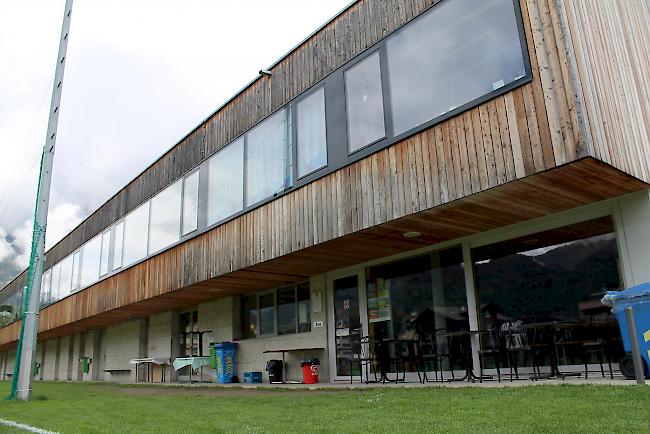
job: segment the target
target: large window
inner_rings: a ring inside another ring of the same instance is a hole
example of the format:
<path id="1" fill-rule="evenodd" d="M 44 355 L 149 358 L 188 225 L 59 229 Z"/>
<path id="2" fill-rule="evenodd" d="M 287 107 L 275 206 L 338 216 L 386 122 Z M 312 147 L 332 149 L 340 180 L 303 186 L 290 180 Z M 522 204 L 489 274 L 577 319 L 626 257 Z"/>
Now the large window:
<path id="1" fill-rule="evenodd" d="M 50 301 L 50 294 L 51 274 L 51 270 L 47 270 L 47 271 L 43 273 L 42 277 L 41 292 L 41 306 L 48 304 Z"/>
<path id="2" fill-rule="evenodd" d="M 124 220 L 115 225 L 115 229 L 113 241 L 113 253 L 112 270 L 115 270 L 121 267 L 123 262 L 123 248 L 124 226 Z"/>
<path id="3" fill-rule="evenodd" d="M 226 218 L 242 210 L 243 208 L 243 187 L 244 143 L 244 139 L 240 138 L 219 151 L 208 161 L 208 224 L 213 224 Z"/>
<path id="4" fill-rule="evenodd" d="M 327 165 L 326 119 L 325 116 L 325 97 L 324 88 L 321 88 L 299 102 L 298 102 L 296 111 L 297 121 L 297 167 L 299 178 Z"/>
<path id="5" fill-rule="evenodd" d="M 393 123 L 396 136 L 525 76 L 525 67 L 512 0 L 446 0 L 388 39 L 386 45 Z"/>
<path id="6" fill-rule="evenodd" d="M 268 292 L 241 297 L 241 325 L 243 338 L 252 338 L 257 336 L 293 334 L 311 331 L 310 312 L 310 289 L 308 281 L 297 285 L 293 285 Z"/>
<path id="7" fill-rule="evenodd" d="M 148 221 L 149 217 L 149 202 L 146 202 L 125 217 L 125 224 L 123 250 L 123 265 L 127 266 L 147 256 Z"/>
<path id="8" fill-rule="evenodd" d="M 180 237 L 181 201 L 182 181 L 178 180 L 151 199 L 151 211 L 149 243 L 149 253 L 154 253 L 178 241 Z"/>
<path id="9" fill-rule="evenodd" d="M 52 267 L 51 272 L 51 284 L 50 288 L 51 300 L 55 301 L 60 299 L 59 292 L 60 270 L 60 263 L 58 263 Z"/>
<path id="10" fill-rule="evenodd" d="M 87 286 L 97 281 L 99 274 L 99 270 L 101 250 L 101 235 L 99 235 L 89 241 L 83 246 L 82 251 L 81 278 L 80 276 L 81 287 Z"/>
<path id="11" fill-rule="evenodd" d="M 109 265 L 109 260 L 110 238 L 110 229 L 102 234 L 101 245 L 101 249 L 100 268 L 99 275 L 103 276 L 108 273 Z"/>
<path id="12" fill-rule="evenodd" d="M 71 291 L 73 292 L 79 289 L 80 268 L 81 254 L 81 250 L 77 250 L 73 255 L 72 276 L 72 280 Z"/>
<path id="13" fill-rule="evenodd" d="M 196 230 L 198 226 L 198 212 L 199 190 L 199 172 L 197 169 L 195 172 L 185 177 L 183 185 L 183 205 L 182 228 L 182 237 Z"/>
<path id="14" fill-rule="evenodd" d="M 246 205 L 249 206 L 280 192 L 291 185 L 291 154 L 288 110 L 283 109 L 266 119 L 247 134 L 246 155 Z"/>
<path id="15" fill-rule="evenodd" d="M 349 151 L 353 152 L 385 137 L 385 131 L 383 101 L 381 81 L 379 53 L 377 52 L 345 72 L 345 86 L 348 132 Z"/>
<path id="16" fill-rule="evenodd" d="M 60 269 L 59 292 L 59 298 L 63 298 L 70 294 L 71 290 L 72 277 L 73 267 L 73 257 L 74 256 L 70 255 L 60 262 Z"/>

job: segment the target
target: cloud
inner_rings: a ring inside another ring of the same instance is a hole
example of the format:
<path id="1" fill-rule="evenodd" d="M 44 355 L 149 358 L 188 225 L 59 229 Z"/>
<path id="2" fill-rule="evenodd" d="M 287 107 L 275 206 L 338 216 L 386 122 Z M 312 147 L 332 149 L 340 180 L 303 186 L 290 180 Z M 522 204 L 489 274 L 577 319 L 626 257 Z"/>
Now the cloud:
<path id="1" fill-rule="evenodd" d="M 14 266 L 19 268 L 19 272 L 28 267 L 31 251 L 33 224 L 32 219 L 25 221 L 10 234 L 4 229 L 0 227 L 0 262 L 11 262 Z M 46 234 L 46 250 L 58 242 L 81 222 L 87 215 L 87 211 L 77 204 L 67 203 L 62 203 L 49 210 Z"/>

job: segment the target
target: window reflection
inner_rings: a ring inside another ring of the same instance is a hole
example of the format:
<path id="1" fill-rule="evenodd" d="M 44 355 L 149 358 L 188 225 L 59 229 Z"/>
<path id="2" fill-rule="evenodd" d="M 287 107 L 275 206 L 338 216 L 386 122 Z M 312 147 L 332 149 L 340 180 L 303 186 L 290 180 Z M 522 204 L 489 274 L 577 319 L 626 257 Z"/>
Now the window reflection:
<path id="1" fill-rule="evenodd" d="M 289 119 L 287 110 L 281 110 L 265 120 L 247 134 L 246 153 L 246 205 L 249 206 L 280 192 L 291 185 L 291 153 L 289 137 Z"/>
<path id="2" fill-rule="evenodd" d="M 148 227 L 149 211 L 149 201 L 145 203 L 126 216 L 123 242 L 123 265 L 126 266 L 130 265 L 146 256 L 147 252 Z"/>
<path id="3" fill-rule="evenodd" d="M 196 230 L 198 225 L 199 176 L 199 170 L 185 177 L 183 185 L 183 210 L 182 235 L 184 236 Z"/>
<path id="4" fill-rule="evenodd" d="M 120 221 L 115 227 L 114 243 L 113 248 L 113 253 L 112 270 L 116 270 L 122 266 L 123 258 L 123 247 L 124 225 L 124 221 Z"/>
<path id="5" fill-rule="evenodd" d="M 297 104 L 297 138 L 298 176 L 304 176 L 326 165 L 327 161 L 326 127 L 325 110 L 325 99 L 324 88 L 321 88 L 304 99 Z"/>
<path id="6" fill-rule="evenodd" d="M 386 44 L 392 111 L 395 134 L 400 134 L 525 76 L 525 69 L 512 0 L 446 0 L 388 39 Z"/>
<path id="7" fill-rule="evenodd" d="M 82 249 L 82 254 L 81 275 L 80 280 L 82 288 L 93 283 L 98 279 L 99 271 L 101 247 L 101 235 L 95 237 L 85 244 Z"/>
<path id="8" fill-rule="evenodd" d="M 208 224 L 214 224 L 242 210 L 243 208 L 243 186 L 244 181 L 243 177 L 244 153 L 244 139 L 241 138 L 236 141 L 226 146 L 210 158 L 208 165 Z"/>
<path id="9" fill-rule="evenodd" d="M 379 56 L 378 51 L 345 72 L 345 86 L 348 132 L 349 151 L 353 152 L 374 142 L 384 137 L 385 132 L 383 102 Z"/>
<path id="10" fill-rule="evenodd" d="M 149 249 L 149 253 L 154 253 L 176 242 L 180 239 L 181 195 L 182 184 L 180 180 L 174 183 L 151 199 L 151 209 Z"/>

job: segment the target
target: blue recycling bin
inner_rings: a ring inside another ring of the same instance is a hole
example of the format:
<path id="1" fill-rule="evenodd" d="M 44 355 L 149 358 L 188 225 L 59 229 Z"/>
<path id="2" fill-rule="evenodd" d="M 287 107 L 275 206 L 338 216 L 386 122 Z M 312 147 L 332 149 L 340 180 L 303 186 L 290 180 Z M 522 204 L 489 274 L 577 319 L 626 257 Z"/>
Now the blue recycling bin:
<path id="1" fill-rule="evenodd" d="M 631 358 L 631 341 L 625 311 L 626 307 L 632 307 L 633 315 L 636 327 L 637 334 L 636 339 L 638 340 L 641 354 L 644 363 L 645 377 L 649 378 L 650 356 L 650 282 L 621 291 L 610 291 L 604 296 L 602 301 L 605 305 L 612 306 L 612 311 L 615 315 L 618 322 L 621 333 L 624 349 L 627 353 L 620 362 L 620 368 L 622 373 L 628 378 L 634 378 L 633 362 Z"/>
<path id="2" fill-rule="evenodd" d="M 219 384 L 227 384 L 232 383 L 237 371 L 236 368 L 236 352 L 237 344 L 232 342 L 223 342 L 214 344 L 215 354 L 215 365 L 217 380 Z"/>

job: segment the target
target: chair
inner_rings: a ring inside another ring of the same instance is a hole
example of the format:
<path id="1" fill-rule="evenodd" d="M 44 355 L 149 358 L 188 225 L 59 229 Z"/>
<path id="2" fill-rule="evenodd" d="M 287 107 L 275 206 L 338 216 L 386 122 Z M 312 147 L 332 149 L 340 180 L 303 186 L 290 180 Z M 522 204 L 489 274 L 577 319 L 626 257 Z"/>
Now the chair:
<path id="1" fill-rule="evenodd" d="M 606 325 L 594 325 L 593 318 L 591 314 L 588 324 L 584 327 L 581 342 L 582 355 L 585 372 L 585 379 L 588 379 L 589 372 L 594 372 L 589 370 L 588 366 L 590 359 L 595 356 L 599 362 L 600 368 L 600 372 L 603 378 L 605 377 L 604 362 L 607 361 L 610 379 L 613 379 L 612 356 L 611 341 L 610 339 L 611 329 L 609 320 L 611 313 L 607 311 Z"/>
<path id="2" fill-rule="evenodd" d="M 493 327 L 489 329 L 488 342 L 484 342 L 482 338 L 479 353 L 479 381 L 481 382 L 485 378 L 483 374 L 485 362 L 485 358 L 493 358 L 497 372 L 498 383 L 501 381 L 501 362 L 504 352 L 504 345 L 497 327 Z M 493 377 L 487 377 L 490 379 Z"/>
<path id="3" fill-rule="evenodd" d="M 518 363 L 518 356 L 521 354 L 524 358 L 529 355 L 533 364 L 533 375 L 538 377 L 541 373 L 539 366 L 539 354 L 543 345 L 540 341 L 537 329 L 528 330 L 520 320 L 516 321 L 509 321 L 502 324 L 500 328 L 500 333 L 503 339 L 503 343 L 511 382 L 513 381 L 513 373 L 516 380 L 519 380 Z M 531 334 L 534 345 L 529 345 L 529 334 Z"/>
<path id="4" fill-rule="evenodd" d="M 424 333 L 417 336 L 417 348 L 418 374 L 421 383 L 444 381 L 442 366 L 434 333 Z M 433 367 L 432 371 L 436 378 L 430 381 L 427 374 L 427 367 L 429 364 Z M 438 372 L 440 372 L 440 380 L 438 380 Z M 421 368 L 422 375 L 420 378 L 420 369 Z"/>
<path id="5" fill-rule="evenodd" d="M 350 366 L 350 385 L 353 381 L 353 366 L 358 364 L 360 375 L 360 382 L 364 382 L 364 367 L 365 369 L 365 382 L 367 385 L 370 381 L 368 380 L 370 372 L 374 373 L 375 381 L 373 382 L 378 382 L 375 366 L 376 360 L 374 351 L 375 349 L 375 343 L 374 339 L 368 336 L 363 336 L 353 343 L 352 359 L 349 360 Z"/>

